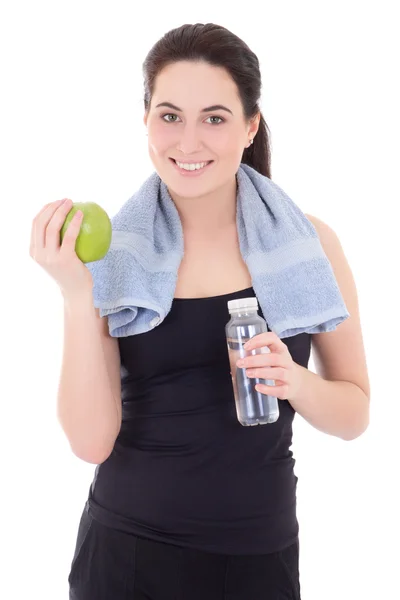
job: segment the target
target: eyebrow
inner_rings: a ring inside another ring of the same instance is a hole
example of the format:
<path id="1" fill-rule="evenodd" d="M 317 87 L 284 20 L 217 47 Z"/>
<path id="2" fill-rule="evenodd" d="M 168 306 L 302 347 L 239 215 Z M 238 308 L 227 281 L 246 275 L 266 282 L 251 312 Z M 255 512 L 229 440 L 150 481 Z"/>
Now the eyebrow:
<path id="1" fill-rule="evenodd" d="M 202 113 L 215 111 L 218 110 L 223 110 L 228 112 L 233 115 L 232 111 L 226 107 L 222 105 L 216 104 L 218 105 L 213 105 L 205 108 L 201 110 Z M 184 112 L 179 108 L 171 103 L 167 102 L 162 102 L 156 106 L 156 108 L 164 106 L 172 109 L 178 112 Z"/>

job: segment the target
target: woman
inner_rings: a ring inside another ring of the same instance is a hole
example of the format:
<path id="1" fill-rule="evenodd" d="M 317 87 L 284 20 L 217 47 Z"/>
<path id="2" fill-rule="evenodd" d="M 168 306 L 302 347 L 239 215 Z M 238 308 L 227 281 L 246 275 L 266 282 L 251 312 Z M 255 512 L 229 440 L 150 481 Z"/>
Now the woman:
<path id="1" fill-rule="evenodd" d="M 362 434 L 369 421 L 369 386 L 355 286 L 352 275 L 335 232 L 317 218 L 306 215 L 316 229 L 351 316 L 332 331 L 312 335 L 306 332 L 281 340 L 272 330 L 253 339 L 254 348 L 268 345 L 272 353 L 247 358 L 244 365 L 249 376 L 275 380 L 275 388 L 262 387 L 261 392 L 280 398 L 280 416 L 277 423 L 253 428 L 241 426 L 235 416 L 224 328 L 229 317 L 226 306 L 228 300 L 255 295 L 249 271 L 241 255 L 236 224 L 236 173 L 243 162 L 270 179 L 269 131 L 258 106 L 261 86 L 258 60 L 245 43 L 221 26 L 196 24 L 183 26 L 166 34 L 152 49 L 144 62 L 145 112 L 150 157 L 159 176 L 167 186 L 182 223 L 185 252 L 179 268 L 172 309 L 161 324 L 145 334 L 111 337 L 107 321 L 93 305 L 93 275 L 73 252 L 82 217 L 77 212 L 60 247 L 58 234 L 71 206 L 70 199 L 46 205 L 33 221 L 31 255 L 57 281 L 63 294 L 65 310 L 65 343 L 58 401 L 58 416 L 75 455 L 98 466 L 81 519 L 69 579 L 71 599 L 232 600 L 300 599 L 298 523 L 296 516 L 296 481 L 291 450 L 293 417 L 296 412 L 320 430 L 348 441 Z M 307 370 L 312 345 L 317 359 L 318 375 Z"/>

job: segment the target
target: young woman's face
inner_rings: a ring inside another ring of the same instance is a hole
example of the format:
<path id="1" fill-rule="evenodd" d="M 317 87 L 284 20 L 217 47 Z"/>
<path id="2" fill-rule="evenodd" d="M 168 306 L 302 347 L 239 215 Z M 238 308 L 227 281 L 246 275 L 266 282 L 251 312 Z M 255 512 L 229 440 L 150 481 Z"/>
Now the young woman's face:
<path id="1" fill-rule="evenodd" d="M 258 123 L 250 125 L 246 123 L 241 102 L 236 85 L 225 69 L 202 62 L 181 61 L 167 66 L 157 77 L 149 111 L 145 115 L 144 121 L 148 130 L 149 154 L 157 172 L 168 188 L 181 197 L 189 197 L 202 196 L 231 181 L 239 168 L 244 150 L 257 131 Z M 176 165 L 177 160 L 182 166 Z"/>

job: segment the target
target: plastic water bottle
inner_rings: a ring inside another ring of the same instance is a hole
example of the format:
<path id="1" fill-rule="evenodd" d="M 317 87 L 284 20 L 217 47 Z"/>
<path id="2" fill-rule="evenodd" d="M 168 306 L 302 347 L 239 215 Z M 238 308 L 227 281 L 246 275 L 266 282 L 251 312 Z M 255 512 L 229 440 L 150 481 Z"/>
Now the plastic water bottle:
<path id="1" fill-rule="evenodd" d="M 240 423 L 244 426 L 273 423 L 279 418 L 279 407 L 277 398 L 260 393 L 255 388 L 256 384 L 274 385 L 274 381 L 257 378 L 249 378 L 246 374 L 246 369 L 237 367 L 236 362 L 241 358 L 252 355 L 270 352 L 269 348 L 265 347 L 246 351 L 243 347 L 246 342 L 256 335 L 268 331 L 266 322 L 258 313 L 258 302 L 256 297 L 239 299 L 228 301 L 228 308 L 231 318 L 225 327 L 237 416 Z"/>

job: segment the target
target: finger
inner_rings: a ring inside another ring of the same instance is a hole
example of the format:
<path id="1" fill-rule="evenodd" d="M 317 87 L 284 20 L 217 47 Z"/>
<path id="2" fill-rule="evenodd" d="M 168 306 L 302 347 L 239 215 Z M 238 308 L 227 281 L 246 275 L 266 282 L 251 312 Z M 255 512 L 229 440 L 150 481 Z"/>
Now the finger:
<path id="1" fill-rule="evenodd" d="M 267 346 L 272 352 L 283 353 L 288 351 L 286 344 L 273 332 L 265 332 L 255 336 L 243 345 L 246 351 Z"/>
<path id="2" fill-rule="evenodd" d="M 45 204 L 35 216 L 33 220 L 37 220 L 40 215 L 44 213 L 48 208 L 48 207 L 52 206 L 56 208 L 59 205 L 67 199 L 60 199 L 62 200 L 58 200 Z"/>
<path id="3" fill-rule="evenodd" d="M 60 238 L 60 232 L 65 221 L 67 217 L 73 206 L 73 204 L 71 200 L 68 199 L 63 203 L 56 209 L 47 225 L 45 232 L 45 247 L 51 251 L 55 252 L 59 250 L 61 245 Z"/>
<path id="4" fill-rule="evenodd" d="M 63 240 L 61 246 L 61 251 L 68 251 L 75 250 L 76 240 L 79 234 L 82 223 L 83 215 L 82 211 L 77 211 L 74 215 L 68 226 L 64 235 Z"/>
<path id="5" fill-rule="evenodd" d="M 254 367 L 288 367 L 286 357 L 281 354 L 273 353 L 272 352 L 268 354 L 261 354 L 253 355 L 242 358 L 237 361 L 237 366 L 249 368 Z"/>
<path id="6" fill-rule="evenodd" d="M 255 389 L 264 395 L 275 397 L 281 400 L 287 400 L 289 392 L 289 388 L 287 384 L 281 385 L 270 386 L 263 384 L 256 384 Z"/>
<path id="7" fill-rule="evenodd" d="M 246 369 L 246 375 L 251 378 L 258 378 L 268 380 L 274 380 L 276 385 L 281 385 L 287 383 L 288 375 L 288 370 L 281 368 L 259 368 L 255 369 Z"/>
<path id="8" fill-rule="evenodd" d="M 40 211 L 34 220 L 33 226 L 34 230 L 34 244 L 37 249 L 44 249 L 46 246 L 46 229 L 48 224 L 59 207 L 63 205 L 65 199 L 50 203 Z"/>
<path id="9" fill-rule="evenodd" d="M 52 202 L 45 204 L 41 209 L 35 216 L 32 221 L 31 231 L 30 248 L 30 255 L 34 257 L 38 249 L 43 249 L 45 245 L 45 241 L 43 218 L 46 218 L 44 223 L 48 223 L 47 222 L 47 216 L 52 215 L 57 208 L 65 199 Z"/>
<path id="10" fill-rule="evenodd" d="M 37 219 L 41 214 L 47 210 L 47 208 L 53 204 L 55 203 L 51 202 L 46 204 L 45 204 L 37 214 L 36 213 L 35 219 Z M 57 203 L 61 202 L 60 200 L 55 202 L 57 202 Z"/>

